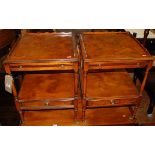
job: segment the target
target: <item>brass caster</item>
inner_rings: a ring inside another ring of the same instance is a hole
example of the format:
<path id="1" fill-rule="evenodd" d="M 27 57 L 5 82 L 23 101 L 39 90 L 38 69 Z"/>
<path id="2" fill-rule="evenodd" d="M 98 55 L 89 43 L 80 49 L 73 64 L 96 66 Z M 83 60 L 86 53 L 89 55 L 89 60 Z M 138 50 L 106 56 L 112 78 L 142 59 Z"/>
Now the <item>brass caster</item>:
<path id="1" fill-rule="evenodd" d="M 129 120 L 134 120 L 134 118 L 135 117 L 131 116 L 130 115 Z"/>
<path id="2" fill-rule="evenodd" d="M 79 125 L 80 122 L 79 121 L 75 121 L 75 125 Z"/>
<path id="3" fill-rule="evenodd" d="M 52 124 L 52 126 L 58 126 L 58 124 Z"/>
<path id="4" fill-rule="evenodd" d="M 25 122 L 22 120 L 20 120 L 19 125 L 20 126 Z"/>
<path id="5" fill-rule="evenodd" d="M 152 118 L 153 116 L 153 114 L 147 114 L 148 119 L 149 118 Z"/>
<path id="6" fill-rule="evenodd" d="M 82 123 L 86 124 L 87 121 L 86 120 L 82 120 Z"/>

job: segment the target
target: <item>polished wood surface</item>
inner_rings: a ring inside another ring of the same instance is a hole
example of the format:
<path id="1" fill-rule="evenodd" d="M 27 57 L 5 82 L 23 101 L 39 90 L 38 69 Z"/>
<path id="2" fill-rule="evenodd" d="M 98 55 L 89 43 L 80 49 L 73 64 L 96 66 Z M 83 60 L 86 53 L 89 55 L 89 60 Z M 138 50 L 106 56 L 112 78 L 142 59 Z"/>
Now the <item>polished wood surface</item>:
<path id="1" fill-rule="evenodd" d="M 151 56 L 147 50 L 132 36 L 128 33 L 124 32 L 98 32 L 94 33 L 88 32 L 90 33 L 84 33 L 80 35 L 81 59 L 81 63 L 83 66 L 81 69 L 82 76 L 81 80 L 83 96 L 83 122 L 86 118 L 86 112 L 89 108 L 94 107 L 94 108 L 105 107 L 128 106 L 129 110 L 130 110 L 133 121 L 135 121 L 136 112 L 139 107 L 143 90 L 145 85 L 149 70 L 151 69 L 153 60 Z M 142 68 L 144 67 L 146 68 L 146 72 L 139 93 L 136 89 L 133 83 L 129 77 L 126 72 L 120 72 L 119 70 L 110 72 L 106 71 L 110 69 L 133 68 Z M 95 70 L 103 73 L 90 73 Z M 130 105 L 137 105 L 133 107 Z"/>
<path id="2" fill-rule="evenodd" d="M 20 107 L 22 110 L 31 110 L 50 109 L 57 109 L 74 108 L 74 104 L 75 96 L 78 94 L 75 94 L 74 89 L 74 74 L 72 73 L 53 73 L 49 74 L 26 74 L 22 83 L 21 89 L 20 89 L 18 97 L 18 102 L 22 103 L 21 104 Z M 70 81 L 68 84 L 68 80 Z M 64 86 L 65 83 L 65 88 Z"/>
<path id="3" fill-rule="evenodd" d="M 86 117 L 84 123 L 83 121 L 83 125 L 87 125 L 92 126 L 96 125 L 100 126 L 105 125 L 136 125 L 137 123 L 136 121 L 130 120 L 131 114 L 128 108 L 126 107 L 117 107 L 113 108 L 99 108 L 87 109 L 86 112 Z"/>
<path id="4" fill-rule="evenodd" d="M 83 35 L 81 35 L 81 44 L 83 48 L 83 56 L 85 61 L 107 61 L 124 60 L 122 61 L 129 60 L 149 60 L 152 58 L 151 57 L 148 51 L 144 49 L 140 43 L 136 40 L 130 34 L 126 32 L 100 32 L 98 33 L 83 33 Z"/>
<path id="5" fill-rule="evenodd" d="M 38 111 L 32 112 L 34 111 L 29 111 L 25 112 L 24 117 L 24 121 L 22 125 L 23 126 L 51 126 L 55 125 L 60 126 L 75 126 L 77 123 L 78 122 L 74 120 L 74 111 L 69 109 L 65 110 L 50 110 Z"/>
<path id="6" fill-rule="evenodd" d="M 16 45 L 12 49 L 8 57 L 3 64 L 8 65 L 10 71 L 36 71 L 43 70 L 41 71 L 48 70 L 74 70 L 76 73 L 78 69 L 78 61 L 79 54 L 76 47 L 76 41 L 72 34 L 68 33 L 27 33 L 21 37 L 18 41 Z"/>
<path id="7" fill-rule="evenodd" d="M 58 33 L 26 33 L 20 40 L 14 50 L 10 55 L 8 61 L 14 62 L 15 61 L 28 61 L 30 62 L 34 60 L 43 60 L 62 59 L 69 60 L 75 57 L 74 51 L 73 48 L 72 38 L 71 34 Z"/>
<path id="8" fill-rule="evenodd" d="M 31 111 L 25 112 L 24 116 L 25 120 L 23 124 L 21 125 L 26 126 L 55 126 L 53 125 L 60 126 L 94 126 L 113 125 L 137 125 L 137 122 L 133 122 L 133 121 L 129 119 L 131 115 L 129 109 L 125 107 L 117 108 L 112 108 L 114 109 L 108 108 L 88 109 L 86 112 L 86 118 L 84 122 L 78 121 L 76 121 L 72 118 L 74 118 L 74 111 L 69 109 L 70 110 L 58 110 L 34 111 L 36 112 Z"/>
<path id="9" fill-rule="evenodd" d="M 135 86 L 131 78 L 125 70 L 109 70 L 109 71 L 90 73 L 88 73 L 87 80 L 87 92 L 86 97 L 89 98 L 96 98 L 115 97 L 130 96 L 135 97 L 139 95 L 138 91 Z"/>
<path id="10" fill-rule="evenodd" d="M 54 122 L 60 122 L 61 116 L 65 118 L 65 124 L 74 124 L 73 122 L 79 122 L 83 125 L 95 125 L 94 121 L 95 117 L 100 117 L 98 120 L 100 120 L 96 125 L 103 124 L 101 114 L 105 113 L 101 107 L 110 108 L 108 110 L 117 114 L 116 106 L 124 106 L 130 113 L 131 119 L 128 123 L 135 123 L 135 117 L 136 111 L 139 106 L 141 100 L 141 96 L 144 88 L 148 73 L 152 65 L 152 59 L 148 52 L 133 38 L 127 33 L 115 32 L 109 32 L 99 33 L 96 32 L 92 33 L 83 33 L 80 37 L 80 44 L 77 46 L 78 41 L 70 34 L 55 33 L 51 34 L 49 33 L 39 34 L 41 33 L 34 34 L 28 33 L 23 36 L 5 61 L 5 68 L 8 75 L 15 71 L 21 72 L 33 71 L 33 74 L 26 74 L 21 86 L 19 96 L 13 84 L 13 92 L 16 99 L 16 107 L 19 112 L 22 119 L 22 123 L 25 123 L 25 118 L 27 110 L 49 110 L 53 109 L 54 115 Z M 136 89 L 131 79 L 125 70 L 110 70 L 108 69 L 121 68 L 133 68 L 136 67 L 147 67 L 146 73 L 139 93 Z M 40 74 L 40 71 L 50 71 L 54 70 L 65 71 L 72 70 L 72 73 L 54 73 Z M 56 109 L 66 109 L 59 113 Z M 111 120 L 110 124 L 118 124 Z M 99 72 L 94 74 L 94 70 Z M 71 113 L 67 110 L 71 108 Z M 134 108 L 130 106 L 134 104 Z M 123 115 L 123 119 L 127 116 Z M 128 115 L 126 120 L 129 120 Z M 101 73 L 101 68 L 103 72 Z"/>
<path id="11" fill-rule="evenodd" d="M 74 114 L 73 119 L 77 119 L 77 113 L 78 103 L 77 99 L 78 85 L 78 71 L 79 55 L 76 46 L 76 41 L 74 37 L 71 33 L 25 33 L 18 41 L 16 45 L 12 50 L 4 63 L 5 69 L 8 75 L 15 71 L 24 73 L 28 71 L 36 73 L 32 74 L 26 74 L 23 81 L 21 79 L 21 88 L 18 96 L 15 84 L 13 84 L 13 93 L 15 98 L 16 98 L 15 102 L 17 110 L 19 111 L 22 122 L 23 123 L 24 119 L 24 115 L 23 111 L 27 110 L 60 109 L 67 109 L 69 108 L 74 109 Z M 64 74 L 55 74 L 50 73 L 44 74 L 39 71 L 56 71 L 56 70 L 61 72 Z M 64 73 L 64 71 L 68 72 L 67 71 L 72 69 L 72 73 Z"/>
<path id="12" fill-rule="evenodd" d="M 81 125 L 80 123 L 75 122 L 73 118 L 74 114 L 73 109 L 68 109 L 70 110 L 51 110 L 29 111 L 25 111 L 24 116 L 25 120 L 23 124 L 23 125 L 34 126 L 42 126 L 61 125 L 66 125 L 64 126 L 71 125 Z M 111 112 L 111 108 L 104 108 L 103 107 L 101 111 L 99 107 L 98 109 L 87 109 L 86 113 L 87 120 L 82 124 L 84 125 L 88 125 L 88 123 L 92 125 L 113 125 L 111 124 L 120 125 L 135 125 L 130 123 L 133 122 L 127 118 L 130 114 L 128 108 L 117 108 L 117 110 L 116 111 L 114 107 Z M 4 83 L 2 77 L 0 77 L 0 85 L 1 83 L 0 91 L 1 89 L 0 98 L 0 124 L 3 126 L 12 126 L 19 125 L 19 117 L 14 105 L 14 101 L 12 95 L 4 91 Z M 142 97 L 143 97 L 140 108 L 137 113 L 137 117 L 136 115 L 138 125 L 142 125 L 144 126 L 151 125 L 155 125 L 155 109 L 152 116 L 153 117 L 147 117 L 147 108 L 149 104 L 149 97 L 148 97 L 146 92 L 145 91 Z M 126 117 L 124 116 L 122 115 L 126 115 Z"/>
<path id="13" fill-rule="evenodd" d="M 25 101 L 32 100 L 38 100 L 51 99 L 56 98 L 54 99 L 67 98 L 74 98 L 74 74 L 72 73 L 59 73 L 59 74 L 52 73 L 50 74 L 26 74 L 23 81 L 18 97 L 19 100 L 27 100 Z M 68 82 L 69 80 L 69 84 Z M 65 87 L 64 85 L 65 83 Z"/>

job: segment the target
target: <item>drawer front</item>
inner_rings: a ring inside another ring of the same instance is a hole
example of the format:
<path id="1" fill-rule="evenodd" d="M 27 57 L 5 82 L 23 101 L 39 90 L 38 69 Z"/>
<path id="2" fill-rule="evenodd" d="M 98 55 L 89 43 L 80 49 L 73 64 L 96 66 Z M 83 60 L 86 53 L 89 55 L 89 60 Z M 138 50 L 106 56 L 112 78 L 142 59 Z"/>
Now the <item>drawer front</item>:
<path id="1" fill-rule="evenodd" d="M 20 104 L 20 108 L 23 110 L 29 110 L 33 109 L 31 110 L 36 109 L 36 110 L 39 109 L 37 110 L 42 109 L 58 109 L 69 108 L 73 108 L 74 106 L 74 101 L 70 101 L 62 102 L 64 101 L 60 102 L 61 101 L 55 102 L 57 101 L 52 102 L 48 101 L 50 102 L 43 102 L 39 101 L 37 102 L 22 102 L 24 103 L 21 102 Z"/>
<path id="2" fill-rule="evenodd" d="M 48 65 L 42 64 L 44 65 L 39 64 L 41 65 L 37 64 L 38 65 L 33 64 L 27 65 L 29 64 L 10 64 L 10 67 L 11 71 L 28 71 L 43 70 L 72 70 L 74 69 L 74 65 L 72 64 L 62 64 L 52 65 Z"/>
<path id="3" fill-rule="evenodd" d="M 87 103 L 88 108 L 89 106 L 92 107 L 90 106 L 94 107 L 93 106 L 97 107 L 98 105 L 98 107 L 103 106 L 122 106 L 135 105 L 139 103 L 140 102 L 140 98 L 134 98 L 130 99 L 118 99 L 104 100 L 98 100 L 90 101 L 86 101 Z"/>
<path id="4" fill-rule="evenodd" d="M 127 63 L 117 62 L 119 63 L 109 62 L 104 63 L 106 62 L 102 63 L 103 62 L 94 63 L 96 62 L 92 63 L 88 63 L 88 69 L 92 70 L 99 69 L 109 69 L 114 68 L 112 69 L 125 68 L 142 68 L 147 66 L 148 64 L 148 62 L 146 61 L 142 62 L 136 62 L 130 63 L 132 62 Z"/>

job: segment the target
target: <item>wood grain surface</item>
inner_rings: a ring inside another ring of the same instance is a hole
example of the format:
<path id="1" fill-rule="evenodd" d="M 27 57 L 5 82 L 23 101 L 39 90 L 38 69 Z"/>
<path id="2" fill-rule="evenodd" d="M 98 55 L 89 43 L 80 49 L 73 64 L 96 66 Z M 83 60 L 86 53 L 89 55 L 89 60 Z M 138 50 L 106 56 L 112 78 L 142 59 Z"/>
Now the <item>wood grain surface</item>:
<path id="1" fill-rule="evenodd" d="M 69 59 L 74 58 L 74 52 L 73 47 L 72 38 L 71 34 L 66 34 L 62 33 L 56 34 L 58 33 L 26 33 L 19 41 L 17 45 L 13 51 L 10 55 L 8 61 L 21 61 L 42 60 L 61 59 Z"/>
<path id="2" fill-rule="evenodd" d="M 93 33 L 89 32 L 87 33 L 83 33 L 83 35 L 81 35 L 81 44 L 83 47 L 83 54 L 85 61 L 90 61 L 92 58 L 94 62 L 95 61 L 99 61 L 99 60 L 104 61 L 111 60 L 109 61 L 116 60 L 135 60 L 133 59 L 142 60 L 147 60 L 151 59 L 151 57 L 148 51 L 142 47 L 142 45 L 129 34 L 126 32 L 105 32 Z"/>

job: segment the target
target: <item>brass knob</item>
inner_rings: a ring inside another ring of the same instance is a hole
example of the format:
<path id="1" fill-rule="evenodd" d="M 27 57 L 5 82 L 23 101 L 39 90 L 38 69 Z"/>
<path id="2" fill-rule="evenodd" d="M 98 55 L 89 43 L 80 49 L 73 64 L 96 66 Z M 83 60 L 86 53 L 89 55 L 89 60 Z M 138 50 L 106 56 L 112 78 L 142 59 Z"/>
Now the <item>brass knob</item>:
<path id="1" fill-rule="evenodd" d="M 63 64 L 59 67 L 63 68 L 64 66 L 64 64 Z"/>
<path id="2" fill-rule="evenodd" d="M 48 106 L 49 104 L 49 102 L 45 102 L 45 105 Z"/>
<path id="3" fill-rule="evenodd" d="M 140 63 L 137 63 L 137 67 L 140 67 Z"/>
<path id="4" fill-rule="evenodd" d="M 103 66 L 100 64 L 98 64 L 99 68 L 101 68 Z"/>
<path id="5" fill-rule="evenodd" d="M 19 69 L 22 69 L 22 66 L 19 66 Z"/>
<path id="6" fill-rule="evenodd" d="M 116 103 L 115 100 L 111 100 L 111 104 L 114 105 Z"/>

